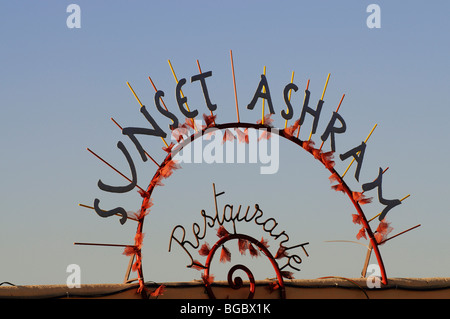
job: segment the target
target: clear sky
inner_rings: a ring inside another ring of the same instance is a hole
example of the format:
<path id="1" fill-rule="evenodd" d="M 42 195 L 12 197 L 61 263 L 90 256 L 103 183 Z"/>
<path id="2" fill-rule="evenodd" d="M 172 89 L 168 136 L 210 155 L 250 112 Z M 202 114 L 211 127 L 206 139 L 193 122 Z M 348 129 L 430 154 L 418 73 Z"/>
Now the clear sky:
<path id="1" fill-rule="evenodd" d="M 383 178 L 383 193 L 388 200 L 412 195 L 387 214 L 394 234 L 418 224 L 422 226 L 380 246 L 388 277 L 448 277 L 450 264 L 449 235 L 450 218 L 448 204 L 450 172 L 447 161 L 450 155 L 447 146 L 450 97 L 449 3 L 444 1 L 83 1 L 1 1 L 0 6 L 0 144 L 2 149 L 0 164 L 0 280 L 18 284 L 65 284 L 68 264 L 80 264 L 83 283 L 121 283 L 128 263 L 120 248 L 77 246 L 74 242 L 132 244 L 136 225 L 131 219 L 124 226 L 114 217 L 104 219 L 77 204 L 92 205 L 96 197 L 106 209 L 121 206 L 130 212 L 141 207 L 138 193 L 110 194 L 97 189 L 97 180 L 114 185 L 124 185 L 125 181 L 87 151 L 87 146 L 126 174 L 128 167 L 116 145 L 121 140 L 128 147 L 138 169 L 138 184 L 146 187 L 156 167 L 151 161 L 143 163 L 131 143 L 111 121 L 111 116 L 123 126 L 146 126 L 137 103 L 126 84 L 127 80 L 164 130 L 170 122 L 155 110 L 149 75 L 165 95 L 166 105 L 181 119 L 175 98 L 175 82 L 167 61 L 171 61 L 178 78 L 188 79 L 184 89 L 190 107 L 207 114 L 199 84 L 190 82 L 190 77 L 198 73 L 196 59 L 204 71 L 213 71 L 208 81 L 210 98 L 218 105 L 216 122 L 221 123 L 237 121 L 230 60 L 230 49 L 233 54 L 241 121 L 255 123 L 261 116 L 260 100 L 254 110 L 245 109 L 257 87 L 264 66 L 274 102 L 276 127 L 285 126 L 279 112 L 285 108 L 282 91 L 294 72 L 299 91 L 292 95 L 295 119 L 299 116 L 306 81 L 310 78 L 311 104 L 315 105 L 320 98 L 327 75 L 331 74 L 317 134 L 311 137 L 317 143 L 342 95 L 346 94 L 339 112 L 347 123 L 347 132 L 336 137 L 336 155 L 341 154 L 360 144 L 374 125 L 379 124 L 368 142 L 359 183 L 354 179 L 354 165 L 345 178 L 354 191 L 361 191 L 361 184 L 376 179 L 379 167 L 390 167 Z M 301 271 L 294 273 L 296 278 L 315 278 L 323 276 L 359 277 L 366 255 L 364 246 L 350 243 L 327 242 L 335 240 L 354 241 L 359 228 L 351 222 L 353 210 L 347 197 L 330 189 L 329 173 L 304 151 L 285 141 L 280 141 L 280 167 L 275 175 L 259 175 L 259 164 L 186 164 L 152 194 L 154 205 L 144 227 L 144 280 L 159 282 L 200 279 L 199 273 L 185 268 L 189 260 L 178 246 L 167 252 L 172 227 L 183 225 L 190 237 L 193 222 L 201 223 L 200 209 L 213 210 L 212 183 L 224 194 L 219 205 L 260 205 L 266 217 L 274 217 L 293 243 L 309 242 L 308 257 L 302 258 Z M 162 140 L 155 137 L 144 137 L 146 150 L 160 161 L 164 156 Z M 81 28 L 68 28 L 66 21 L 70 13 L 65 10 L 73 2 L 81 8 Z M 370 3 L 379 4 L 381 28 L 369 28 L 366 21 L 370 14 L 366 10 Z M 374 202 L 363 207 L 369 219 L 383 209 L 373 192 Z M 336 170 L 342 174 L 349 162 L 336 158 Z M 308 117 L 300 137 L 308 136 L 313 118 Z M 238 225 L 256 232 L 255 238 L 265 235 L 256 225 Z M 214 242 L 215 230 L 209 228 L 210 244 Z M 278 244 L 272 239 L 269 243 L 274 250 Z"/>

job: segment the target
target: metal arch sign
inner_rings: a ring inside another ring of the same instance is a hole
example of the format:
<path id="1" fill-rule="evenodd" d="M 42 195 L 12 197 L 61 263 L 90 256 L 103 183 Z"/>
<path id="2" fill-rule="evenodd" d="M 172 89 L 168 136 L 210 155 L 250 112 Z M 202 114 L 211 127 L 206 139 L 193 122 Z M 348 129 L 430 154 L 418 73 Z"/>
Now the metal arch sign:
<path id="1" fill-rule="evenodd" d="M 232 51 L 230 51 L 232 78 L 235 96 L 237 121 L 232 123 L 217 123 L 215 112 L 219 107 L 211 97 L 206 80 L 213 76 L 211 71 L 203 72 L 197 59 L 199 73 L 192 76 L 190 80 L 193 85 L 199 83 L 209 115 L 203 114 L 204 126 L 196 121 L 200 113 L 198 109 L 191 110 L 188 105 L 189 96 L 185 96 L 182 89 L 187 83 L 185 77 L 178 80 L 170 60 L 168 62 L 176 83 L 175 96 L 178 108 L 185 120 L 181 122 L 175 112 L 169 110 L 163 100 L 165 92 L 158 90 L 150 77 L 148 77 L 155 91 L 154 103 L 158 112 L 173 122 L 169 126 L 171 138 L 177 142 L 168 144 L 165 140 L 168 136 L 141 101 L 129 83 L 126 83 L 140 106 L 140 111 L 149 123 L 149 127 L 121 127 L 113 118 L 112 120 L 131 141 L 135 146 L 143 163 L 150 159 L 157 167 L 156 172 L 146 188 L 140 187 L 137 183 L 137 173 L 133 158 L 123 142 L 119 141 L 117 145 L 129 166 L 131 177 L 121 172 L 101 157 L 88 148 L 90 152 L 129 182 L 124 186 L 107 185 L 99 179 L 98 187 L 105 192 L 118 193 L 126 193 L 137 189 L 142 197 L 141 209 L 133 216 L 129 216 L 123 206 L 107 210 L 100 207 L 100 199 L 94 199 L 93 206 L 79 204 L 92 209 L 101 217 L 119 216 L 122 225 L 130 218 L 138 223 L 134 245 L 120 245 L 89 243 L 74 243 L 81 245 L 124 246 L 124 254 L 130 257 L 130 264 L 126 277 L 127 281 L 131 271 L 137 272 L 139 284 L 138 292 L 145 298 L 162 294 L 163 286 L 150 293 L 145 285 L 142 265 L 143 225 L 152 204 L 152 193 L 155 188 L 162 185 L 161 180 L 169 178 L 179 165 L 174 158 L 185 147 L 198 138 L 218 132 L 224 131 L 222 143 L 236 140 L 240 143 L 249 143 L 249 130 L 258 130 L 263 132 L 260 138 L 270 139 L 273 133 L 290 141 L 310 154 L 324 166 L 331 174 L 332 189 L 346 194 L 357 212 L 352 215 L 352 222 L 360 227 L 356 237 L 359 241 L 362 237 L 369 241 L 369 249 L 366 259 L 366 268 L 371 251 L 375 254 L 380 270 L 382 283 L 387 285 L 388 279 L 379 247 L 387 241 L 419 226 L 417 225 L 393 236 L 387 237 L 392 229 L 386 219 L 387 214 L 410 195 L 397 199 L 387 199 L 383 197 L 383 174 L 387 169 L 379 168 L 373 180 L 362 184 L 362 191 L 352 191 L 344 180 L 345 176 L 352 164 L 357 162 L 354 177 L 358 183 L 364 158 L 367 142 L 377 125 L 373 127 L 366 139 L 351 149 L 339 154 L 340 161 L 351 161 L 342 175 L 335 170 L 336 135 L 346 133 L 346 124 L 343 116 L 338 113 L 345 94 L 340 99 L 337 109 L 333 112 L 324 132 L 320 135 L 321 145 L 317 149 L 311 137 L 316 134 L 324 103 L 324 97 L 330 77 L 329 73 L 321 96 L 315 108 L 310 106 L 309 79 L 304 90 L 303 103 L 300 114 L 293 124 L 287 125 L 289 120 L 294 120 L 295 111 L 290 101 L 292 92 L 296 93 L 300 89 L 294 82 L 294 71 L 290 83 L 285 84 L 282 94 L 286 106 L 278 113 L 285 122 L 284 128 L 273 128 L 271 116 L 276 113 L 272 99 L 268 78 L 264 68 L 252 99 L 248 102 L 247 109 L 253 110 L 258 101 L 262 100 L 262 114 L 256 123 L 245 123 L 240 120 Z M 277 274 L 277 282 L 273 283 L 272 288 L 279 289 L 281 298 L 285 297 L 283 277 L 293 278 L 292 273 L 282 269 L 289 267 L 297 271 L 302 258 L 297 254 L 291 256 L 286 252 L 290 249 L 301 247 L 307 257 L 306 242 L 287 247 L 289 236 L 284 232 L 272 235 L 277 223 L 274 218 L 263 219 L 263 212 L 256 203 L 252 219 L 247 213 L 233 212 L 232 207 L 228 218 L 216 212 L 215 217 L 202 212 L 204 222 L 203 235 L 208 227 L 218 224 L 222 230 L 219 241 L 211 248 L 201 247 L 200 251 L 202 255 L 207 257 L 207 262 L 203 264 L 195 260 L 185 246 L 189 245 L 195 249 L 200 247 L 199 240 L 203 239 L 198 223 L 193 224 L 196 245 L 186 240 L 184 226 L 175 226 L 170 237 L 169 251 L 173 241 L 177 242 L 190 257 L 191 262 L 188 266 L 204 270 L 203 279 L 211 298 L 215 297 L 210 289 L 212 277 L 209 272 L 209 262 L 216 251 L 226 241 L 236 239 L 242 249 L 257 246 L 255 254 L 261 251 L 270 259 Z M 235 226 L 236 221 L 253 221 L 262 227 L 263 231 L 274 237 L 286 236 L 274 256 L 262 242 L 243 234 L 237 234 Z M 162 162 L 158 163 L 144 148 L 138 139 L 139 135 L 153 136 L 161 139 L 164 144 L 163 150 L 168 153 Z M 382 212 L 370 219 L 365 216 L 362 206 L 371 202 L 372 198 L 365 197 L 371 191 L 376 191 L 379 203 L 385 206 Z M 307 115 L 314 119 L 308 140 L 299 140 L 299 134 Z M 228 279 L 231 287 L 238 288 L 242 285 L 241 278 L 233 280 L 232 275 L 237 268 L 244 270 L 252 283 L 252 275 L 244 265 L 230 270 Z M 233 232 L 228 232 L 223 225 L 225 221 L 233 223 Z M 379 223 L 375 230 L 371 227 L 370 222 L 378 218 Z M 323 151 L 324 142 L 330 141 L 330 151 Z M 284 266 L 278 267 L 278 261 L 286 257 Z M 270 228 L 264 223 L 270 221 L 275 225 Z M 223 193 L 217 194 L 214 186 L 214 200 Z M 265 103 L 270 111 L 266 114 Z M 253 297 L 254 289 L 248 296 Z M 181 231 L 183 236 L 179 237 Z"/>

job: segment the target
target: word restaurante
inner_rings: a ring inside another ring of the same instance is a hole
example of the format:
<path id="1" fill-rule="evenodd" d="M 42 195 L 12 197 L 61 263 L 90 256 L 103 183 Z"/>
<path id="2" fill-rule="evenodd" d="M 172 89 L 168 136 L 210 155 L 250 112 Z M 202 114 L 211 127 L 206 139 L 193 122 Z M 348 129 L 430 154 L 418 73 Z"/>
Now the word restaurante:
<path id="1" fill-rule="evenodd" d="M 219 214 L 217 203 L 217 197 L 225 193 L 224 192 L 218 193 L 214 192 L 215 209 L 216 213 L 214 217 L 207 214 L 205 210 L 201 210 L 201 215 L 203 219 L 203 227 L 196 223 L 193 223 L 192 227 L 194 238 L 193 242 L 186 239 L 186 232 L 184 227 L 180 225 L 175 226 L 171 234 L 169 244 L 169 253 L 171 250 L 172 244 L 172 240 L 179 244 L 189 257 L 192 263 L 186 267 L 202 267 L 194 259 L 186 246 L 189 246 L 194 249 L 198 249 L 200 245 L 200 241 L 205 238 L 208 228 L 213 228 L 217 224 L 221 226 L 226 222 L 230 222 L 236 235 L 236 222 L 254 222 L 259 226 L 275 240 L 280 240 L 280 246 L 285 251 L 301 247 L 308 258 L 309 255 L 304 247 L 310 243 L 307 242 L 291 246 L 286 246 L 289 241 L 289 236 L 284 230 L 279 232 L 275 231 L 279 223 L 273 218 L 263 218 L 264 215 L 258 204 L 255 204 L 255 210 L 249 214 L 250 208 L 248 205 L 246 211 L 240 209 L 242 208 L 241 204 L 236 212 L 234 209 L 234 205 L 225 204 L 222 214 Z M 279 268 L 283 269 L 288 266 L 298 271 L 301 270 L 293 265 L 299 265 L 302 261 L 301 257 L 297 255 L 286 255 L 287 261 L 285 265 Z"/>

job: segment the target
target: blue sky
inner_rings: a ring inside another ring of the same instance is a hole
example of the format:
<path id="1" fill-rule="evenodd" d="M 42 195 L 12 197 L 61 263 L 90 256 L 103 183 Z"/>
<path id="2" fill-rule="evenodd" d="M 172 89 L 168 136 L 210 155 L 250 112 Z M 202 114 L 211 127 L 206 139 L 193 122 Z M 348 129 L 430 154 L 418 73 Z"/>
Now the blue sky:
<path id="1" fill-rule="evenodd" d="M 140 203 L 138 194 L 108 194 L 98 189 L 97 180 L 120 184 L 124 180 L 85 150 L 90 148 L 125 172 L 127 168 L 116 146 L 118 141 L 128 142 L 111 120 L 111 116 L 124 126 L 146 125 L 138 106 L 126 84 L 127 80 L 164 129 L 169 122 L 153 108 L 153 90 L 147 76 L 163 91 L 168 108 L 176 112 L 175 85 L 167 60 L 171 60 L 178 77 L 189 79 L 184 89 L 189 102 L 203 113 L 207 111 L 198 86 L 190 83 L 189 78 L 198 73 L 196 59 L 204 70 L 214 73 L 208 81 L 211 98 L 218 104 L 217 123 L 236 121 L 234 95 L 229 53 L 233 50 L 241 121 L 254 123 L 261 117 L 260 109 L 246 110 L 255 91 L 264 65 L 276 109 L 275 126 L 285 125 L 278 112 L 283 108 L 282 89 L 290 80 L 293 70 L 300 94 L 309 78 L 312 104 L 320 98 L 327 75 L 331 72 L 318 132 L 323 132 L 342 95 L 346 96 L 339 112 L 346 121 L 348 131 L 336 140 L 339 155 L 363 141 L 375 123 L 379 124 L 368 142 L 359 184 L 353 177 L 354 167 L 345 178 L 353 190 L 360 190 L 362 183 L 375 179 L 379 167 L 390 167 L 382 186 L 387 198 L 410 197 L 388 214 L 394 234 L 418 224 L 423 226 L 380 247 L 389 277 L 447 277 L 450 264 L 448 225 L 450 221 L 446 199 L 449 195 L 446 139 L 448 135 L 447 122 L 450 115 L 448 19 L 449 4 L 444 1 L 344 1 L 286 1 L 282 3 L 273 1 L 132 1 L 3 1 L 0 5 L 0 32 L 3 45 L 0 51 L 0 125 L 2 146 L 0 193 L 0 280 L 20 284 L 65 284 L 67 265 L 76 263 L 82 268 L 82 283 L 114 283 L 122 281 L 128 261 L 119 248 L 73 246 L 73 242 L 132 243 L 136 225 L 130 221 L 121 226 L 116 218 L 103 219 L 90 210 L 79 207 L 79 203 L 91 205 L 96 197 L 106 206 L 120 205 L 129 210 L 138 210 Z M 358 277 L 365 258 L 364 246 L 325 242 L 331 240 L 354 240 L 358 229 L 351 221 L 352 209 L 347 198 L 331 190 L 327 171 L 303 151 L 284 141 L 280 141 L 280 170 L 275 175 L 259 175 L 259 165 L 217 164 L 186 164 L 154 192 L 152 211 L 144 228 L 144 272 L 146 280 L 156 282 L 199 279 L 199 274 L 185 269 L 186 257 L 181 250 L 166 251 L 171 230 L 178 223 L 190 230 L 193 222 L 200 222 L 200 209 L 212 210 L 212 183 L 225 192 L 228 203 L 247 205 L 260 204 L 266 215 L 276 218 L 296 242 L 309 241 L 311 248 L 295 278 L 315 278 L 329 275 Z M 156 168 L 152 163 L 141 161 L 128 143 L 138 169 L 138 183 L 146 187 Z M 81 29 L 68 29 L 66 7 L 73 2 L 81 7 Z M 368 29 L 366 7 L 373 2 L 381 7 L 381 29 Z M 146 150 L 160 160 L 164 157 L 160 138 L 145 138 Z M 368 217 L 377 214 L 382 206 L 376 201 L 363 207 Z M 293 95 L 294 116 L 298 116 L 303 95 Z M 336 171 L 343 172 L 349 163 L 336 159 Z M 318 142 L 321 133 L 312 137 Z"/>

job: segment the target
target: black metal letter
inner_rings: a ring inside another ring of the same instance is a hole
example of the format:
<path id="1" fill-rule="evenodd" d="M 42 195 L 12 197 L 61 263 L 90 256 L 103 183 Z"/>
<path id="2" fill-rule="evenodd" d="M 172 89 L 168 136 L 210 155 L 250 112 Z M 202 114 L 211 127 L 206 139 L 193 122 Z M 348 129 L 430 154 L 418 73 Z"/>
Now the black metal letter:
<path id="1" fill-rule="evenodd" d="M 314 110 L 308 106 L 309 102 L 310 93 L 309 90 L 305 90 L 305 97 L 302 110 L 299 124 L 302 125 L 304 121 L 306 113 L 307 112 L 314 117 L 313 125 L 312 129 L 311 134 L 315 134 L 318 124 L 322 107 L 324 102 L 323 100 L 319 100 L 318 103 L 316 110 Z"/>
<path id="2" fill-rule="evenodd" d="M 383 210 L 378 219 L 380 220 L 380 221 L 384 219 L 388 211 L 394 207 L 402 203 L 401 202 L 401 201 L 397 199 L 391 200 L 387 200 L 383 198 L 382 193 L 382 178 L 383 172 L 382 168 L 379 168 L 379 172 L 378 176 L 376 180 L 370 183 L 363 184 L 362 187 L 363 191 L 368 191 L 373 189 L 378 186 L 378 194 L 379 202 L 384 205 L 386 206 Z"/>
<path id="3" fill-rule="evenodd" d="M 207 106 L 210 111 L 214 111 L 217 109 L 217 105 L 211 103 L 205 79 L 206 77 L 210 77 L 212 75 L 212 71 L 207 71 L 209 72 L 201 73 L 199 74 L 191 77 L 191 82 L 193 82 L 199 80 L 200 80 L 202 89 L 205 99 Z"/>
<path id="4" fill-rule="evenodd" d="M 269 109 L 271 114 L 275 114 L 272 103 L 269 87 L 267 81 L 267 80 L 264 74 L 262 74 L 261 77 L 258 87 L 250 104 L 248 104 L 247 108 L 252 110 L 257 102 L 258 98 L 262 98 L 267 100 Z M 263 88 L 265 88 L 265 92 L 263 92 Z"/>
<path id="5" fill-rule="evenodd" d="M 137 183 L 137 175 L 134 163 L 131 157 L 123 143 L 119 141 L 117 144 L 117 146 L 123 153 L 129 165 L 132 175 L 132 180 L 130 184 L 125 186 L 112 186 L 104 184 L 100 179 L 98 182 L 98 186 L 101 190 L 109 192 L 118 193 L 123 193 L 133 190 Z"/>
<path id="6" fill-rule="evenodd" d="M 355 176 L 356 180 L 359 181 L 359 177 L 360 171 L 363 161 L 366 145 L 363 141 L 360 145 L 352 149 L 345 153 L 340 155 L 340 159 L 343 161 L 352 155 L 358 164 L 356 169 Z"/>
<path id="7" fill-rule="evenodd" d="M 298 88 L 295 84 L 291 83 L 289 83 L 289 84 L 285 86 L 283 94 L 284 96 L 284 100 L 288 108 L 288 112 L 286 113 L 285 109 L 281 111 L 281 115 L 285 120 L 289 120 L 292 119 L 293 115 L 293 109 L 291 104 L 289 100 L 289 93 L 292 89 L 296 92 L 298 89 Z"/>
<path id="8" fill-rule="evenodd" d="M 154 100 L 155 100 L 155 104 L 159 112 L 173 121 L 173 124 L 170 124 L 169 127 L 172 130 L 178 128 L 179 122 L 176 116 L 172 113 L 165 109 L 166 108 L 161 107 L 160 100 L 160 98 L 164 96 L 164 92 L 159 90 L 155 93 Z"/>
<path id="9" fill-rule="evenodd" d="M 143 148 L 137 139 L 134 135 L 137 134 L 157 136 L 164 138 L 168 135 L 160 128 L 156 122 L 151 116 L 143 105 L 140 110 L 141 112 L 150 123 L 153 127 L 153 129 L 143 128 L 127 127 L 122 130 L 122 134 L 127 135 L 132 140 L 136 147 L 143 161 L 147 161 L 147 157 Z"/>
<path id="10" fill-rule="evenodd" d="M 178 81 L 176 88 L 176 99 L 181 112 L 187 117 L 190 118 L 194 118 L 198 115 L 198 111 L 197 110 L 191 111 L 186 110 L 183 106 L 183 104 L 187 102 L 187 98 L 181 96 L 181 87 L 186 83 L 186 79 L 183 78 Z"/>
<path id="11" fill-rule="evenodd" d="M 99 204 L 100 200 L 99 199 L 95 199 L 94 202 L 94 208 L 97 214 L 100 216 L 105 218 L 106 217 L 112 216 L 118 214 L 119 214 L 123 217 L 120 219 L 120 223 L 123 225 L 127 220 L 127 213 L 124 208 L 120 207 L 118 207 L 108 211 L 105 211 L 99 208 Z"/>
<path id="12" fill-rule="evenodd" d="M 321 137 L 321 141 L 326 141 L 329 135 L 331 134 L 331 148 L 334 153 L 335 149 L 335 133 L 344 133 L 346 130 L 346 125 L 344 119 L 338 113 L 334 112 L 333 113 L 332 117 L 325 131 Z M 341 123 L 341 127 L 335 127 L 334 125 L 336 121 L 337 118 Z"/>

